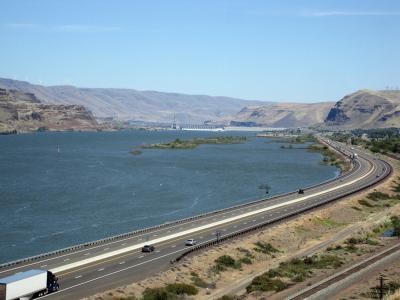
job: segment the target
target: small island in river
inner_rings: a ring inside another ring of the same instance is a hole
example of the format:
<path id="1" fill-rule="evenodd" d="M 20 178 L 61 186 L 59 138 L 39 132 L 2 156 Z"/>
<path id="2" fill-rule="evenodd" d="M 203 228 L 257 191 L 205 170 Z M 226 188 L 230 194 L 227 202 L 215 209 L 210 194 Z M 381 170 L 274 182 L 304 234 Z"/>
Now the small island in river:
<path id="1" fill-rule="evenodd" d="M 141 146 L 141 148 L 148 149 L 195 149 L 198 145 L 205 144 L 236 144 L 245 142 L 248 138 L 245 136 L 221 136 L 217 137 L 199 138 L 194 138 L 190 140 L 182 140 L 178 138 L 171 142 L 166 143 L 154 144 L 150 144 Z"/>

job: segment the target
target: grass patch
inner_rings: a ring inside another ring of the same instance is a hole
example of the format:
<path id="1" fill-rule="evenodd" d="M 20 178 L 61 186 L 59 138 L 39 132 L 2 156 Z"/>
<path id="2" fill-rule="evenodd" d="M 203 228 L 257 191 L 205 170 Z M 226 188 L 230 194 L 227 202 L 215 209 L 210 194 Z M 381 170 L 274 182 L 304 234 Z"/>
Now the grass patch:
<path id="1" fill-rule="evenodd" d="M 252 260 L 248 257 L 242 257 L 244 258 L 240 258 L 239 261 L 240 263 L 249 264 L 247 265 L 252 264 Z"/>
<path id="2" fill-rule="evenodd" d="M 334 255 L 314 255 L 314 256 L 301 259 L 295 258 L 287 262 L 280 263 L 279 267 L 274 269 L 269 270 L 267 273 L 270 278 L 281 277 L 286 277 L 291 279 L 295 279 L 297 277 L 307 278 L 311 273 L 313 269 L 320 269 L 337 268 L 341 266 L 343 262 L 340 258 Z"/>
<path id="3" fill-rule="evenodd" d="M 367 197 L 369 199 L 373 201 L 387 200 L 391 198 L 388 194 L 377 191 L 375 191 L 373 192 L 368 194 Z"/>
<path id="4" fill-rule="evenodd" d="M 164 287 L 156 288 L 148 288 L 143 292 L 141 300 L 176 300 L 180 299 L 184 295 L 195 295 L 198 293 L 198 289 L 195 286 L 183 283 L 174 283 L 168 285 Z"/>
<path id="5" fill-rule="evenodd" d="M 283 281 L 279 279 L 273 279 L 263 274 L 263 275 L 255 277 L 252 281 L 250 285 L 246 287 L 246 291 L 249 293 L 255 291 L 271 291 L 278 292 L 283 290 L 287 288 L 289 285 Z"/>
<path id="6" fill-rule="evenodd" d="M 383 286 L 384 292 L 384 296 L 389 296 L 393 294 L 398 290 L 400 289 L 400 281 L 391 281 L 387 282 L 384 282 Z M 371 287 L 369 291 L 365 293 L 361 293 L 361 296 L 368 298 L 375 299 L 379 299 L 380 295 L 380 287 L 378 284 L 377 286 Z"/>
<path id="7" fill-rule="evenodd" d="M 315 152 L 319 153 L 323 155 L 323 158 L 322 163 L 328 165 L 335 166 L 341 169 L 341 170 L 345 169 L 344 163 L 339 159 L 338 158 L 334 152 L 330 150 L 328 146 L 317 143 L 316 143 L 309 145 L 307 149 L 310 152 Z"/>
<path id="8" fill-rule="evenodd" d="M 224 255 L 219 257 L 215 260 L 215 262 L 214 271 L 217 272 L 224 271 L 228 268 L 230 268 L 239 269 L 241 266 L 241 262 L 238 260 L 237 262 L 235 259 L 228 255 Z"/>
<path id="9" fill-rule="evenodd" d="M 352 206 L 351 208 L 355 210 L 362 211 L 362 209 L 360 207 L 356 206 Z"/>
<path id="10" fill-rule="evenodd" d="M 375 207 L 376 206 L 372 204 L 368 201 L 369 200 L 362 199 L 358 200 L 358 203 L 363 206 L 371 208 Z"/>
<path id="11" fill-rule="evenodd" d="M 171 142 L 166 143 L 154 144 L 150 144 L 141 146 L 141 148 L 148 149 L 194 149 L 198 146 L 202 144 L 236 144 L 245 142 L 248 138 L 245 136 L 222 136 L 218 137 L 200 138 L 196 138 L 189 140 L 182 140 L 178 138 Z"/>
<path id="12" fill-rule="evenodd" d="M 240 297 L 237 296 L 225 295 L 221 297 L 216 300 L 240 300 Z"/>
<path id="13" fill-rule="evenodd" d="M 196 286 L 200 288 L 204 288 L 208 287 L 208 283 L 201 278 L 199 276 L 196 272 L 191 272 L 192 277 L 191 278 L 192 283 Z"/>
<path id="14" fill-rule="evenodd" d="M 280 263 L 279 267 L 271 269 L 260 276 L 254 278 L 250 285 L 246 287 L 247 292 L 258 291 L 273 291 L 278 292 L 288 287 L 290 284 L 282 280 L 283 278 L 287 278 L 293 282 L 301 282 L 310 277 L 314 269 L 321 269 L 336 268 L 340 267 L 343 263 L 342 259 L 334 255 L 314 255 L 314 256 L 301 259 L 295 258 L 289 261 Z"/>
<path id="15" fill-rule="evenodd" d="M 274 253 L 280 252 L 279 250 L 273 247 L 270 243 L 266 243 L 262 241 L 259 241 L 255 243 L 256 248 L 255 246 L 254 250 L 258 252 L 271 255 Z"/>
<path id="16" fill-rule="evenodd" d="M 329 218 L 322 218 L 316 217 L 312 220 L 315 225 L 320 225 L 326 227 L 330 229 L 339 227 L 345 225 L 342 223 L 340 223 L 333 220 Z"/>

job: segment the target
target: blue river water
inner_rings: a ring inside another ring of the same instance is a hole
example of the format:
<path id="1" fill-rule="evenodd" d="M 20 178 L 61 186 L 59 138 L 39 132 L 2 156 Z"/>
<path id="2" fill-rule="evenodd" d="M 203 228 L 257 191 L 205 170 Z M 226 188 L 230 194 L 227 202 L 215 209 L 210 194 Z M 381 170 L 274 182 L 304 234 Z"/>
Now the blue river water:
<path id="1" fill-rule="evenodd" d="M 321 164 L 322 156 L 317 153 L 306 152 L 305 145 L 296 145 L 299 149 L 280 149 L 281 144 L 272 139 L 254 137 L 255 133 L 222 133 L 167 131 L 163 132 L 137 131 L 115 132 L 82 132 L 42 133 L 0 136 L 0 226 L 0 263 L 38 254 L 72 245 L 121 233 L 246 202 L 264 197 L 266 192 L 258 188 L 263 183 L 271 186 L 270 195 L 288 192 L 333 178 L 339 174 L 337 168 Z M 187 139 L 195 137 L 207 137 L 217 135 L 249 135 L 249 141 L 242 144 L 218 145 L 203 145 L 191 150 L 167 150 L 143 149 L 141 156 L 128 153 L 135 147 L 148 143 L 168 142 L 176 138 Z"/>

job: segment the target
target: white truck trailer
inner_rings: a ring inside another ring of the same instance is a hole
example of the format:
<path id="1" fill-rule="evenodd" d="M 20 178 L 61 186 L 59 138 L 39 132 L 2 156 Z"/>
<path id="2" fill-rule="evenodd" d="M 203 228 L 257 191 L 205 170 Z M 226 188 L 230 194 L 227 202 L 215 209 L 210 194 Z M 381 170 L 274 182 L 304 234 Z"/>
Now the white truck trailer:
<path id="1" fill-rule="evenodd" d="M 0 300 L 30 299 L 42 296 L 55 291 L 59 290 L 58 279 L 52 272 L 44 270 L 35 270 L 31 270 L 19 273 L 0 279 Z"/>

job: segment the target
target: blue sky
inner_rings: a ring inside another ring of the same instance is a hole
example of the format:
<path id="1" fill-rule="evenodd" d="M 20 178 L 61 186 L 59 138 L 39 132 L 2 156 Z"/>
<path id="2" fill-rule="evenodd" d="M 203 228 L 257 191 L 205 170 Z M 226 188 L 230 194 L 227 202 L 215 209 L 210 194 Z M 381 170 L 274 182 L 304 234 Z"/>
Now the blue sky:
<path id="1" fill-rule="evenodd" d="M 388 86 L 400 86 L 400 1 L 342 0 L 329 1 L 205 0 L 158 1 L 44 0 L 9 1 L 1 0 L 0 35 L 0 77 L 13 78 L 48 85 L 70 84 L 83 87 L 110 87 L 230 96 L 248 99 L 276 101 L 310 102 L 331 100 L 336 101 L 346 94 L 362 88 L 383 89 Z"/>

